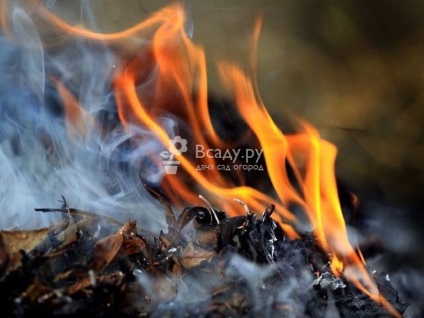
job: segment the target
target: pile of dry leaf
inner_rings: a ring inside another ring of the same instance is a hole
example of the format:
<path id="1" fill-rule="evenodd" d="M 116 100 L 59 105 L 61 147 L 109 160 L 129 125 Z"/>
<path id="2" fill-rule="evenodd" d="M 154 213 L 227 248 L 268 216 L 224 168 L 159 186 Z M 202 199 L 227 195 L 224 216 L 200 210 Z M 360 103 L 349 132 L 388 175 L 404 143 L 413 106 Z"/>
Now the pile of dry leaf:
<path id="1" fill-rule="evenodd" d="M 63 213 L 63 220 L 50 228 L 27 231 L 0 231 L 0 303 L 2 316 L 23 317 L 38 315 L 51 316 L 131 317 L 136 316 L 168 317 L 179 316 L 202 316 L 323 317 L 332 311 L 343 317 L 391 317 L 386 311 L 341 278 L 334 278 L 328 267 L 328 256 L 321 251 L 312 235 L 306 233 L 298 240 L 288 240 L 281 228 L 271 217 L 274 209 L 272 205 L 258 217 L 246 207 L 246 216 L 227 218 L 224 212 L 199 206 L 186 208 L 177 218 L 168 203 L 150 188 L 151 193 L 164 204 L 168 228 L 157 235 L 149 233 L 131 220 L 122 225 L 112 219 L 68 207 L 66 203 L 59 209 L 39 209 L 37 211 Z M 400 302 L 396 291 L 383 276 L 376 274 L 375 278 L 381 293 L 402 313 L 407 306 Z"/>

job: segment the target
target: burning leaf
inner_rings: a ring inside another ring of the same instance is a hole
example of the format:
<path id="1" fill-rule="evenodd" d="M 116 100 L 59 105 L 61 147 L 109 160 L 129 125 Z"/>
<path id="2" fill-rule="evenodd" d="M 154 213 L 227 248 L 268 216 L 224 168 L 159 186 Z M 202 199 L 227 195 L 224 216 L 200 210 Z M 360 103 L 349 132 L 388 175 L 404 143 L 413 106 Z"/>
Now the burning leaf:
<path id="1" fill-rule="evenodd" d="M 121 226 L 114 234 L 102 237 L 93 245 L 98 236 L 79 234 L 95 227 L 99 219 L 86 217 L 73 224 L 70 220 L 52 227 L 47 234 L 51 238 L 68 238 L 59 242 L 59 246 L 40 256 L 33 253 L 26 256 L 25 261 L 31 269 L 31 276 L 23 265 L 20 271 L 7 270 L 0 281 L 0 295 L 16 308 L 40 308 L 45 311 L 59 308 L 65 313 L 76 308 L 77 302 L 85 313 L 89 311 L 94 302 L 99 310 L 116 310 L 121 312 L 125 306 L 138 309 L 137 314 L 158 313 L 173 299 L 174 305 L 190 314 L 193 306 L 202 313 L 219 313 L 225 315 L 245 315 L 250 313 L 255 303 L 265 304 L 266 311 L 279 306 L 281 300 L 270 301 L 268 295 L 278 295 L 292 279 L 291 275 L 277 275 L 285 269 L 299 267 L 299 273 L 293 272 L 309 280 L 307 286 L 316 287 L 308 289 L 307 312 L 316 310 L 321 304 L 328 305 L 328 301 L 322 297 L 329 293 L 341 303 L 339 310 L 346 316 L 346 308 L 367 313 L 371 307 L 373 313 L 386 314 L 385 310 L 360 291 L 348 287 L 347 283 L 327 272 L 314 281 L 312 269 L 318 265 L 308 255 L 313 251 L 320 254 L 328 264 L 329 258 L 318 246 L 314 237 L 305 235 L 299 240 L 285 240 L 280 229 L 274 225 L 270 210 L 265 211 L 262 219 L 257 219 L 253 214 L 225 219 L 220 224 L 210 225 L 212 217 L 202 209 L 189 209 L 180 218 L 181 227 L 191 220 L 198 222 L 192 233 L 188 233 L 178 241 L 178 246 L 161 231 L 154 249 L 148 248 L 148 241 L 137 234 L 136 222 L 130 221 Z M 190 298 L 182 305 L 177 293 L 190 294 L 190 278 L 201 274 L 206 293 L 194 299 Z M 254 256 L 267 251 L 267 241 L 278 242 L 274 247 L 278 249 L 272 267 L 258 266 L 240 255 L 248 256 L 257 263 L 264 260 Z M 384 279 L 384 284 L 378 284 L 388 300 L 401 311 L 407 307 L 400 302 L 395 290 L 391 290 L 389 281 Z M 0 259 L 4 262 L 21 266 L 21 259 L 12 260 L 15 255 L 22 257 L 21 253 L 7 254 L 0 243 Z M 18 282 L 22 286 L 18 294 L 9 296 L 8 288 Z M 92 269 L 86 268 L 85 254 L 80 251 L 87 251 L 89 255 L 93 254 L 90 265 Z M 110 264 L 119 259 L 125 261 L 125 265 L 116 270 Z M 139 296 L 141 305 L 135 307 L 127 301 L 136 301 Z M 259 292 L 255 286 L 264 286 L 268 293 Z M 306 292 L 300 283 L 300 295 Z M 295 311 L 290 314 L 301 316 L 302 312 Z M 220 244 L 214 245 L 219 235 Z M 32 274 L 40 279 L 34 281 Z M 81 228 L 75 225 L 82 221 Z M 108 267 L 107 274 L 101 271 Z M 305 259 L 299 263 L 302 254 Z M 101 299 L 97 304 L 95 299 Z"/>
<path id="2" fill-rule="evenodd" d="M 339 278 L 335 278 L 331 273 L 327 272 L 326 272 L 322 274 L 316 279 L 312 283 L 314 287 L 322 289 L 330 288 L 333 290 L 335 290 L 339 288 L 345 288 L 346 284 Z"/>

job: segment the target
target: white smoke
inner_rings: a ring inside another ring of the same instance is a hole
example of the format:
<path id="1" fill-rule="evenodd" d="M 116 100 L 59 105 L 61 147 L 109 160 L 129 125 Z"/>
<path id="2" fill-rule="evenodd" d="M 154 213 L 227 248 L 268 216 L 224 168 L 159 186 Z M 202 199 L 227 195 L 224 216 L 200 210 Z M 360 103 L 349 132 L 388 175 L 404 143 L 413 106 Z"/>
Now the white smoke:
<path id="1" fill-rule="evenodd" d="M 139 126 L 125 130 L 118 119 L 115 102 L 111 87 L 114 69 L 118 63 L 114 52 L 100 43 L 69 38 L 47 46 L 43 44 L 32 18 L 22 9 L 17 6 L 10 11 L 10 37 L 0 33 L 0 188 L 0 228 L 35 228 L 48 225 L 51 220 L 61 216 L 50 213 L 42 214 L 34 212 L 34 208 L 61 207 L 60 198 L 64 196 L 71 207 L 111 216 L 124 221 L 131 217 L 141 222 L 147 222 L 154 228 L 163 228 L 163 208 L 143 189 L 143 182 L 157 183 L 163 178 L 163 170 L 158 159 L 163 147 L 152 133 Z M 87 134 L 82 138 L 70 138 L 65 125 L 63 106 L 57 91 L 52 82 L 53 77 L 66 86 L 84 108 L 87 117 L 96 118 L 96 125 L 87 126 Z M 159 123 L 172 137 L 177 123 L 171 118 L 161 118 Z"/>

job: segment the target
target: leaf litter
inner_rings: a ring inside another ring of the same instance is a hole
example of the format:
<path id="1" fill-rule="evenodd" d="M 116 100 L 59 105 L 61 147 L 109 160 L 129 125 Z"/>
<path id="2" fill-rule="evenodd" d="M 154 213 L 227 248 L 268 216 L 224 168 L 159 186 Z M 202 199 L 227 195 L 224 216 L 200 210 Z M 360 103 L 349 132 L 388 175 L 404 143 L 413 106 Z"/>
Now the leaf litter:
<path id="1" fill-rule="evenodd" d="M 312 233 L 304 233 L 299 239 L 290 240 L 272 216 L 275 207 L 271 204 L 259 217 L 242 202 L 236 199 L 246 209 L 246 215 L 228 218 L 225 212 L 215 209 L 203 198 L 207 206 L 186 207 L 177 217 L 168 201 L 153 189 L 145 187 L 164 207 L 168 231 L 150 235 L 133 220 L 121 224 L 113 219 L 69 207 L 65 199 L 60 209 L 40 208 L 35 211 L 47 213 L 62 213 L 64 219 L 48 228 L 26 231 L 0 231 L 0 303 L 3 313 L 9 317 L 24 317 L 38 315 L 57 317 L 88 315 L 95 317 L 132 317 L 136 316 L 169 317 L 179 316 L 194 317 L 230 316 L 235 317 L 325 317 L 331 311 L 335 317 L 391 317 L 387 311 L 347 282 L 344 277 L 334 278 L 329 267 L 329 256 L 321 250 Z M 407 308 L 383 273 L 375 273 L 374 277 L 382 295 L 401 313 Z"/>

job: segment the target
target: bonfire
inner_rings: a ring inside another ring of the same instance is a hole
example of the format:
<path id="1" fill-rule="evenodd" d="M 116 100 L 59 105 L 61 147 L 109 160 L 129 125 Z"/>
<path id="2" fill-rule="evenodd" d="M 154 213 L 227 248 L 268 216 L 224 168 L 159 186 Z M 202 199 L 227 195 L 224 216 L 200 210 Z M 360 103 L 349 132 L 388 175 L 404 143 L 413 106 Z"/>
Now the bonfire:
<path id="1" fill-rule="evenodd" d="M 205 53 L 190 37 L 185 9 L 179 4 L 167 6 L 131 28 L 115 33 L 99 33 L 89 28 L 68 23 L 41 3 L 29 1 L 21 5 L 2 2 L 2 45 L 7 53 L 3 59 L 17 63 L 5 63 L 3 75 L 10 77 L 8 89 L 14 92 L 2 102 L 5 142 L 0 153 L 3 173 L 9 174 L 11 186 L 22 190 L 22 205 L 5 206 L 15 218 L 0 221 L 4 230 L 0 232 L 0 300 L 3 314 L 21 317 L 37 315 L 60 316 L 90 315 L 97 317 L 126 316 L 155 316 L 378 317 L 401 317 L 407 306 L 399 297 L 387 274 L 369 268 L 359 246 L 349 239 L 339 198 L 334 166 L 337 151 L 335 146 L 322 138 L 313 126 L 301 120 L 293 124 L 293 133 L 284 134 L 268 112 L 257 89 L 254 61 L 249 72 L 228 61 L 218 62 L 217 67 L 227 94 L 223 99 L 208 92 Z M 252 33 L 252 57 L 256 52 L 262 19 L 258 18 Z M 31 162 L 21 160 L 21 153 L 31 153 Z M 31 183 L 25 178 L 31 173 Z M 15 225 L 20 229 L 6 229 Z"/>

